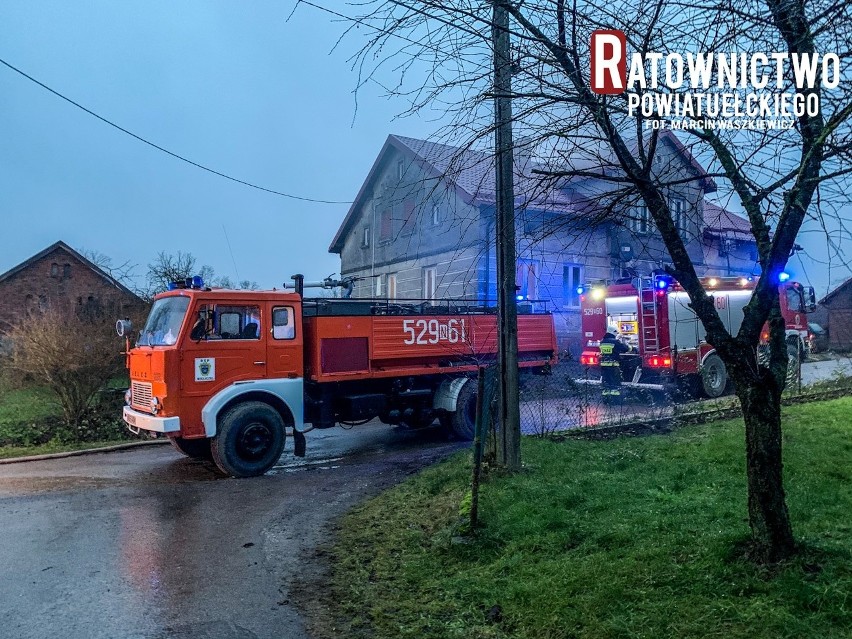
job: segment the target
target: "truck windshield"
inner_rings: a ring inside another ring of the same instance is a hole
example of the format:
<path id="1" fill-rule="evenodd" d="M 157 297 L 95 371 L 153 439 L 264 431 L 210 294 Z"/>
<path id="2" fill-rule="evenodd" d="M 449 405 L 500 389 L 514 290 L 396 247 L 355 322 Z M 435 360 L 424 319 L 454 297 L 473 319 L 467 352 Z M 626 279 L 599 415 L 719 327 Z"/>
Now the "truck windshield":
<path id="1" fill-rule="evenodd" d="M 137 341 L 137 346 L 158 346 L 175 344 L 190 301 L 188 297 L 179 296 L 177 297 L 167 297 L 155 301 L 144 327 L 141 332 Z"/>
<path id="2" fill-rule="evenodd" d="M 801 313 L 805 311 L 802 295 L 798 289 L 790 287 L 786 289 L 787 301 L 787 305 L 789 310 L 796 313 Z"/>

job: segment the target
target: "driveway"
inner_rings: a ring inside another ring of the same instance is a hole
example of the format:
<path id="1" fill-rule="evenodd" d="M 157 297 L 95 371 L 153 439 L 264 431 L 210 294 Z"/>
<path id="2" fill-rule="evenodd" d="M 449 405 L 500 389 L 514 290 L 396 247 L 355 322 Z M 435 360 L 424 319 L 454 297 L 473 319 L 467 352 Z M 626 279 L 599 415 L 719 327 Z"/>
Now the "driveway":
<path id="1" fill-rule="evenodd" d="M 167 446 L 47 461 L 0 466 L 0 567 L 0 636 L 12 638 L 115 639 L 123 638 L 282 639 L 307 637 L 300 614 L 290 602 L 289 584 L 293 576 L 304 574 L 307 552 L 323 540 L 325 525 L 354 504 L 459 448 L 434 432 L 410 433 L 379 424 L 348 431 L 338 428 L 308 434 L 308 457 L 297 461 L 287 450 L 280 463 L 265 477 L 237 480 L 220 478 L 208 465 L 180 457 Z"/>

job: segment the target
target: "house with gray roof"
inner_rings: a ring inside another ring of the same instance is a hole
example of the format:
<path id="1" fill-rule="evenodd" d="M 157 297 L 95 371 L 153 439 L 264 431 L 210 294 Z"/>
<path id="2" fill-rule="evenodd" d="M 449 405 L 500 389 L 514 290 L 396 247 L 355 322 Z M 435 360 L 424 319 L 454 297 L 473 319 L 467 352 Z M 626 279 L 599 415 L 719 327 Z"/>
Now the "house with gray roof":
<path id="1" fill-rule="evenodd" d="M 494 162 L 492 153 L 399 136 L 389 135 L 329 247 L 330 252 L 340 254 L 342 275 L 356 278 L 353 297 L 436 301 L 450 299 L 496 303 L 495 212 Z M 590 282 L 646 274 L 663 267 L 670 259 L 644 206 L 617 191 L 612 182 L 586 177 L 543 179 L 546 168 L 539 160 L 519 154 L 515 160 L 515 193 L 518 295 L 523 303 L 554 312 L 561 346 L 575 350 L 580 341 L 579 287 Z M 670 206 L 699 274 L 746 275 L 755 274 L 757 253 L 747 220 L 704 199 L 717 185 L 673 133 L 662 133 L 656 154 L 659 170 L 678 184 L 668 189 Z M 593 163 L 594 157 L 581 160 L 586 165 Z"/>

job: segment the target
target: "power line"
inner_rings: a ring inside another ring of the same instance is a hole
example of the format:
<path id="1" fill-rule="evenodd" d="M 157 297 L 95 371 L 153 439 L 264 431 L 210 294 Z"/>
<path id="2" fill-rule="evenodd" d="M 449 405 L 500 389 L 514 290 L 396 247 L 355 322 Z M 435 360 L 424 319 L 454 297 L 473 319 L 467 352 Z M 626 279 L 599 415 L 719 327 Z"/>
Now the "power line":
<path id="1" fill-rule="evenodd" d="M 0 63 L 46 90 L 99 120 L 149 146 L 177 159 L 210 173 L 245 186 L 290 199 L 315 203 L 330 204 L 351 204 L 351 201 L 334 201 L 298 196 L 263 187 L 231 176 L 191 160 L 154 143 L 118 125 L 50 87 L 4 60 L 0 57 Z"/>

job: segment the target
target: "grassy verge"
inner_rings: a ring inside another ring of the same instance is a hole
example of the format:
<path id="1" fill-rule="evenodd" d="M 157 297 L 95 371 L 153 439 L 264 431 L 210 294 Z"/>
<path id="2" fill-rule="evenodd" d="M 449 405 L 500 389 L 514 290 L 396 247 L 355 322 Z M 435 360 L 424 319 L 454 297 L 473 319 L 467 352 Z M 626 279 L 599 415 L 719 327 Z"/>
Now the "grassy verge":
<path id="1" fill-rule="evenodd" d="M 320 636 L 388 638 L 513 638 L 722 637 L 729 638 L 844 637 L 852 625 L 852 492 L 849 484 L 852 455 L 849 420 L 852 398 L 786 408 L 785 461 L 789 508 L 803 552 L 796 560 L 770 571 L 761 571 L 742 558 L 743 541 L 747 538 L 742 425 L 738 420 L 685 428 L 669 436 L 597 441 L 523 441 L 527 472 L 515 477 L 491 477 L 483 488 L 481 507 L 483 527 L 469 544 L 454 538 L 461 503 L 469 480 L 469 455 L 462 454 L 423 473 L 350 513 L 342 522 L 331 556 L 331 583 L 319 603 L 327 612 L 316 616 Z"/>
<path id="2" fill-rule="evenodd" d="M 130 436 L 120 419 L 120 407 L 123 402 L 120 386 L 111 383 L 104 392 L 97 409 L 76 428 L 69 428 L 63 422 L 61 409 L 53 393 L 48 389 L 36 386 L 31 386 L 16 388 L 0 387 L 0 458 L 4 458 L 78 450 L 93 447 L 100 447 L 129 440 Z"/>

